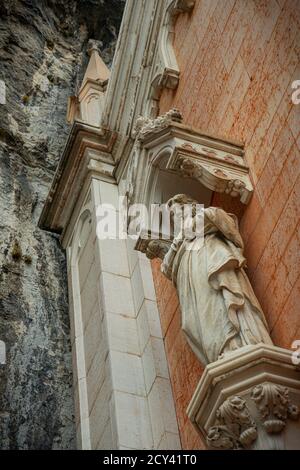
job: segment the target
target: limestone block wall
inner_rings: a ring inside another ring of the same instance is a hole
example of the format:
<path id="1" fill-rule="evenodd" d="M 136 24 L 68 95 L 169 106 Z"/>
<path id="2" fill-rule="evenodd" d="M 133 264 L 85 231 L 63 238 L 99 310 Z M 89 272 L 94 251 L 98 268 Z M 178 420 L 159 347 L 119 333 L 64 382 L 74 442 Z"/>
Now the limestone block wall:
<path id="1" fill-rule="evenodd" d="M 254 196 L 244 212 L 239 205 L 217 195 L 212 199 L 212 205 L 221 205 L 235 211 L 240 217 L 241 230 L 245 243 L 245 254 L 248 260 L 248 274 L 266 315 L 275 345 L 290 348 L 293 341 L 300 338 L 300 321 L 297 300 L 300 288 L 299 269 L 299 197 L 300 105 L 294 105 L 291 98 L 293 81 L 300 78 L 300 3 L 296 0 L 196 0 L 192 14 L 179 14 L 176 25 L 174 46 L 181 74 L 178 90 L 164 90 L 160 102 L 160 113 L 164 113 L 172 107 L 178 107 L 183 114 L 185 123 L 209 133 L 245 142 L 245 157 L 249 165 L 254 186 Z M 201 447 L 199 438 L 194 435 L 185 416 L 186 406 L 201 373 L 201 369 L 185 342 L 180 331 L 180 315 L 174 290 L 168 281 L 163 281 L 157 263 L 152 264 L 162 322 L 164 337 L 183 449 Z M 164 282 L 163 293 L 160 287 Z"/>
<path id="2" fill-rule="evenodd" d="M 134 250 L 135 240 L 108 239 L 104 240 L 97 237 L 97 207 L 101 204 L 110 204 L 112 214 L 118 216 L 118 186 L 93 178 L 87 200 L 83 206 L 70 241 L 68 250 L 70 310 L 74 379 L 74 389 L 78 448 L 91 449 L 180 449 L 178 428 L 154 287 L 150 262 L 141 254 Z"/>

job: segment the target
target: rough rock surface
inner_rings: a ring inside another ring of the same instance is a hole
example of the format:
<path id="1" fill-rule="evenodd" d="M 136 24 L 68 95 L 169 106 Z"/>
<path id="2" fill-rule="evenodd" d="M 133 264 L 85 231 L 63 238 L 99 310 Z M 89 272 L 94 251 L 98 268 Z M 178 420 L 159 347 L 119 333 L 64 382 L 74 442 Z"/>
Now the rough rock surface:
<path id="1" fill-rule="evenodd" d="M 0 104 L 0 335 L 0 339 L 6 343 L 7 363 L 0 366 L 0 449 L 75 449 L 75 438 L 71 364 L 65 259 L 56 236 L 37 229 L 37 222 L 68 132 L 65 116 L 68 96 L 72 95 L 81 78 L 87 61 L 86 45 L 89 38 L 102 41 L 102 56 L 108 65 L 111 60 L 124 5 L 124 0 L 0 0 L 0 79 L 6 83 L 6 104 Z"/>

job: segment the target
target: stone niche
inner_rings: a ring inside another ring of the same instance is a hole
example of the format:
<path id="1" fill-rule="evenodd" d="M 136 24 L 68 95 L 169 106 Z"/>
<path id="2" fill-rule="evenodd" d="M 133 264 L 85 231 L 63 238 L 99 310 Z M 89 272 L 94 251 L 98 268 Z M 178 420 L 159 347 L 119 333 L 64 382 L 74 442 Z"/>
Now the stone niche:
<path id="1" fill-rule="evenodd" d="M 244 159 L 244 149 L 241 143 L 226 140 L 206 134 L 198 130 L 182 124 L 182 116 L 179 110 L 173 108 L 165 114 L 154 119 L 141 117 L 137 119 L 133 135 L 135 142 L 124 179 L 126 186 L 123 191 L 127 194 L 130 203 L 143 203 L 151 212 L 151 204 L 163 204 L 174 195 L 179 193 L 188 194 L 206 207 L 211 204 L 213 192 L 223 193 L 240 200 L 241 206 L 245 206 L 251 199 L 253 189 L 249 174 L 249 169 Z M 163 235 L 164 231 L 162 226 L 155 228 L 155 238 L 161 238 L 162 243 L 152 240 L 148 227 L 142 227 L 141 235 L 136 245 L 136 249 L 144 253 L 150 258 L 155 257 L 151 250 L 155 245 L 155 249 L 161 259 L 168 245 Z"/>
<path id="2" fill-rule="evenodd" d="M 253 189 L 249 174 L 249 169 L 244 159 L 244 149 L 242 144 L 209 135 L 183 124 L 181 114 L 177 109 L 173 109 L 155 119 L 141 117 L 137 119 L 133 135 L 135 139 L 135 143 L 126 173 L 127 194 L 131 202 L 143 203 L 149 208 L 152 203 L 164 203 L 170 197 L 177 193 L 188 193 L 205 205 L 209 205 L 212 197 L 212 192 L 224 193 L 237 198 L 245 205 L 250 201 Z"/>

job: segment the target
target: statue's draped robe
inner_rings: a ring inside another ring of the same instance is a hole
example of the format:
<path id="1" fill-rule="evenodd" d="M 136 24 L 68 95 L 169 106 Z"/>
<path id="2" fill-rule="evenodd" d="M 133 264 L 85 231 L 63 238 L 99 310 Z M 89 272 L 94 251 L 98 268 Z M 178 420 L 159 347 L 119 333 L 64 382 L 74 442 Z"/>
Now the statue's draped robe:
<path id="1" fill-rule="evenodd" d="M 204 242 L 199 245 L 199 239 L 186 239 L 178 245 L 176 254 L 174 253 L 172 267 L 172 280 L 177 288 L 182 312 L 182 327 L 192 348 L 202 363 L 206 364 L 217 360 L 221 354 L 238 348 L 245 345 L 262 343 L 272 344 L 264 315 L 243 268 L 246 261 L 243 255 L 243 243 L 240 235 L 235 217 L 218 208 L 206 208 L 204 212 Z"/>

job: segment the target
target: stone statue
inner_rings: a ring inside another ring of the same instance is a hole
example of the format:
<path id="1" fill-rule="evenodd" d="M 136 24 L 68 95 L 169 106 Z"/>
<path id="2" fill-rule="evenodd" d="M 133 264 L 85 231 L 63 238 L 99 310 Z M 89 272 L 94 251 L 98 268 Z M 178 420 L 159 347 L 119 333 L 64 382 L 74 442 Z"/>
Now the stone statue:
<path id="1" fill-rule="evenodd" d="M 219 208 L 211 207 L 204 209 L 204 239 L 198 248 L 192 246 L 197 242 L 197 237 L 179 237 L 166 247 L 163 243 L 163 261 L 161 267 L 163 273 L 170 279 L 177 288 L 182 314 L 182 328 L 192 349 L 203 364 L 210 363 L 232 351 L 244 346 L 260 343 L 273 344 L 270 338 L 265 317 L 244 270 L 246 260 L 243 255 L 243 242 L 239 231 L 236 217 Z M 199 204 L 185 195 L 177 195 L 170 199 L 167 204 L 174 216 L 176 210 L 184 204 Z M 149 246 L 149 257 L 157 256 L 157 240 L 153 247 Z"/>

